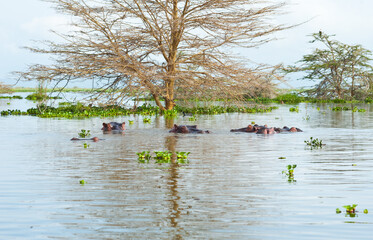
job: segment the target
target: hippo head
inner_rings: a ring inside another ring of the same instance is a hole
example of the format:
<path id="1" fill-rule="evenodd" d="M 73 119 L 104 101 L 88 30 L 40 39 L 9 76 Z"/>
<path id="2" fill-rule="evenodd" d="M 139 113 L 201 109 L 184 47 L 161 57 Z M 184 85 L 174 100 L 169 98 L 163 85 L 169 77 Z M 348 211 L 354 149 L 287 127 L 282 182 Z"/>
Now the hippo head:
<path id="1" fill-rule="evenodd" d="M 172 133 L 177 133 L 178 127 L 175 123 L 173 127 L 169 132 Z"/>
<path id="2" fill-rule="evenodd" d="M 112 127 L 110 123 L 103 123 L 103 128 L 101 130 L 107 131 L 111 131 L 112 129 Z"/>
<path id="3" fill-rule="evenodd" d="M 248 132 L 253 132 L 254 130 L 253 126 L 250 124 L 249 126 L 248 124 L 247 131 Z"/>
<path id="4" fill-rule="evenodd" d="M 120 124 L 119 123 L 119 127 L 121 130 L 125 130 L 125 122 L 124 122 Z"/>

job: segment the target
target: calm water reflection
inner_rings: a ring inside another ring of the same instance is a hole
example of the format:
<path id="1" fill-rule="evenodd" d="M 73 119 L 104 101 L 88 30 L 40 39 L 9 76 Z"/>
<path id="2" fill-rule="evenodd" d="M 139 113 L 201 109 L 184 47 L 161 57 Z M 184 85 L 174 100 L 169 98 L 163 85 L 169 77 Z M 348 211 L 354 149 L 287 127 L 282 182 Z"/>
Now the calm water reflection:
<path id="1" fill-rule="evenodd" d="M 373 109 L 370 105 L 359 106 L 367 109 L 367 113 L 332 112 L 329 105 L 300 104 L 300 113 L 289 112 L 289 106 L 281 105 L 279 109 L 267 114 L 226 114 L 215 116 L 198 116 L 197 124 L 200 128 L 212 130 L 213 134 L 197 135 L 179 135 L 168 133 L 168 129 L 174 122 L 152 116 L 152 124 L 144 124 L 141 116 L 106 119 L 95 118 L 86 120 L 46 119 L 31 117 L 0 117 L 1 142 L 0 199 L 0 239 L 352 239 L 371 239 L 373 216 L 373 145 Z M 178 165 L 174 158 L 171 164 L 138 164 L 136 152 L 145 150 L 191 151 L 188 165 Z M 274 135 L 270 136 L 228 132 L 232 128 L 244 127 L 252 121 L 273 126 L 297 126 L 303 129 L 303 133 Z M 127 121 L 135 119 L 124 135 L 102 133 L 100 129 L 103 121 Z M 90 129 L 93 135 L 106 139 L 95 143 L 89 141 L 90 148 L 83 148 L 83 142 L 70 142 L 70 138 L 76 136 L 80 129 Z M 334 212 L 337 207 L 357 203 L 358 215 L 355 219 Z M 311 150 L 305 148 L 304 140 L 308 140 L 311 136 L 321 139 L 327 144 L 322 150 Z M 288 164 L 297 164 L 295 171 L 296 183 L 289 183 L 281 173 Z M 0 109 L 21 108 L 16 104 L 24 104 L 25 100 L 12 100 L 10 105 L 1 99 Z M 190 124 L 187 118 L 179 117 L 174 123 Z M 85 179 L 88 184 L 80 185 L 79 179 Z M 371 213 L 363 215 L 363 209 L 368 209 Z"/>

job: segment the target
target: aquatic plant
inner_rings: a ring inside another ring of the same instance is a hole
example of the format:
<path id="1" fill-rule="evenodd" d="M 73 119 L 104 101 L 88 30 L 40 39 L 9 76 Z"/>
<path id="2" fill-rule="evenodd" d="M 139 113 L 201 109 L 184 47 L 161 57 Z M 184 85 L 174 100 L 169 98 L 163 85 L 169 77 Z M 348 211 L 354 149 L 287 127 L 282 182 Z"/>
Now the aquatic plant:
<path id="1" fill-rule="evenodd" d="M 156 153 L 155 160 L 156 158 L 156 163 L 169 163 L 171 162 L 171 158 L 172 154 L 170 151 L 154 151 L 155 155 Z"/>
<path id="2" fill-rule="evenodd" d="M 4 110 L 0 112 L 1 116 L 6 116 L 10 115 L 15 116 L 23 115 L 27 115 L 27 113 L 26 112 L 22 112 L 22 111 L 16 109 L 14 110 L 7 109 L 9 110 Z"/>
<path id="3" fill-rule="evenodd" d="M 295 165 L 289 165 L 287 166 L 287 170 L 282 171 L 282 174 L 285 174 L 288 178 L 288 182 L 296 182 L 296 180 L 294 178 L 294 169 L 298 166 L 294 164 Z"/>
<path id="4" fill-rule="evenodd" d="M 280 157 L 277 159 L 286 159 L 286 157 Z"/>
<path id="5" fill-rule="evenodd" d="M 134 122 L 134 120 L 128 120 L 129 124 L 133 124 Z"/>
<path id="6" fill-rule="evenodd" d="M 307 116 L 303 117 L 303 120 L 309 121 L 310 120 L 310 116 L 309 115 L 305 115 Z"/>
<path id="7" fill-rule="evenodd" d="M 74 104 L 70 102 L 69 102 L 59 102 L 58 105 L 61 106 L 70 106 Z"/>
<path id="8" fill-rule="evenodd" d="M 310 137 L 310 140 L 307 140 L 303 141 L 307 144 L 306 145 L 311 147 L 311 151 L 314 148 L 322 148 L 323 145 L 326 145 L 322 143 L 322 140 L 320 140 L 317 138 L 313 139 L 313 137 Z"/>
<path id="9" fill-rule="evenodd" d="M 191 118 L 190 116 L 188 120 L 191 121 L 196 121 L 198 119 L 194 116 L 191 116 Z"/>
<path id="10" fill-rule="evenodd" d="M 299 112 L 299 108 L 297 107 L 292 107 L 288 109 L 290 110 L 288 111 L 293 112 L 297 112 L 298 113 Z"/>
<path id="11" fill-rule="evenodd" d="M 351 204 L 353 205 L 346 205 L 342 207 L 345 208 L 346 213 L 345 216 L 348 217 L 355 217 L 358 215 L 355 213 L 359 212 L 356 210 L 356 207 L 359 205 L 355 204 Z M 342 213 L 342 212 L 338 207 L 336 210 L 337 215 L 338 214 Z M 366 209 L 364 209 L 363 213 L 366 214 L 368 214 L 368 210 Z"/>
<path id="12" fill-rule="evenodd" d="M 81 131 L 78 135 L 80 136 L 78 137 L 84 138 L 88 137 L 92 134 L 90 134 L 90 130 L 81 129 Z"/>
<path id="13" fill-rule="evenodd" d="M 86 106 L 79 102 L 74 104 L 64 104 L 58 107 L 54 107 L 41 104 L 34 108 L 31 108 L 19 115 L 25 115 L 36 116 L 44 118 L 81 118 L 102 117 L 106 117 L 127 116 L 132 114 L 136 114 L 148 116 L 156 115 L 161 113 L 159 108 L 148 104 L 144 104 L 134 109 L 132 108 L 125 108 L 115 105 L 111 105 L 100 107 L 90 105 Z M 180 112 L 190 113 L 194 115 L 199 114 L 209 114 L 209 115 L 235 112 L 246 113 L 262 113 L 269 112 L 279 107 L 240 107 L 234 106 L 224 107 L 220 106 L 198 107 L 189 108 L 177 106 L 174 107 L 175 111 Z M 19 110 L 8 110 L 8 112 L 3 112 L 2 116 L 10 115 L 15 111 L 22 112 Z"/>
<path id="14" fill-rule="evenodd" d="M 269 107 L 256 107 L 258 106 L 252 107 L 247 107 L 229 106 L 225 107 L 221 106 L 209 106 L 201 107 L 201 106 L 190 108 L 180 106 L 176 105 L 174 109 L 177 109 L 177 111 L 186 113 L 190 113 L 195 115 L 198 114 L 202 114 L 213 115 L 225 113 L 231 113 L 235 112 L 242 113 L 261 113 L 270 112 L 274 109 L 278 109 L 279 108 L 275 106 Z"/>
<path id="15" fill-rule="evenodd" d="M 287 175 L 288 176 L 294 176 L 294 169 L 298 166 L 294 164 L 295 165 L 289 165 L 288 164 L 287 169 L 286 171 L 282 171 L 282 173 Z"/>
<path id="16" fill-rule="evenodd" d="M 58 96 L 53 97 L 49 96 L 44 93 L 41 93 L 38 92 L 31 94 L 27 96 L 26 97 L 27 100 L 37 101 L 41 101 L 47 99 L 63 99 L 60 97 L 56 97 Z"/>
<path id="17" fill-rule="evenodd" d="M 173 109 L 171 110 L 167 110 L 163 111 L 164 116 L 167 118 L 176 118 L 178 116 L 179 112 L 178 113 L 177 109 Z"/>
<path id="18" fill-rule="evenodd" d="M 176 152 L 177 159 L 178 163 L 185 164 L 183 163 L 187 163 L 187 158 L 190 153 L 191 152 Z"/>
<path id="19" fill-rule="evenodd" d="M 347 213 L 355 213 L 356 210 L 355 209 L 357 205 L 358 204 L 355 204 L 351 205 L 347 205 L 343 206 L 346 210 Z"/>
<path id="20" fill-rule="evenodd" d="M 151 123 L 151 119 L 149 118 L 143 118 L 143 122 L 146 123 Z"/>
<path id="21" fill-rule="evenodd" d="M 15 95 L 16 96 L 0 96 L 0 99 L 23 99 L 23 97 Z"/>
<path id="22" fill-rule="evenodd" d="M 366 112 L 366 109 L 358 109 L 358 112 Z"/>
<path id="23" fill-rule="evenodd" d="M 83 145 L 84 148 L 89 148 L 91 146 L 89 144 L 85 143 Z"/>
<path id="24" fill-rule="evenodd" d="M 144 163 L 146 162 L 144 161 L 148 162 L 149 162 L 149 161 L 151 158 L 150 151 L 142 151 L 144 152 L 139 152 L 135 153 L 139 156 L 138 157 L 139 162 Z"/>
<path id="25" fill-rule="evenodd" d="M 288 93 L 280 95 L 273 99 L 279 103 L 292 104 L 294 104 L 302 102 L 306 99 L 305 98 L 298 95 L 299 94 L 292 93 Z"/>
<path id="26" fill-rule="evenodd" d="M 81 185 L 83 185 L 87 182 L 83 179 L 79 181 Z"/>

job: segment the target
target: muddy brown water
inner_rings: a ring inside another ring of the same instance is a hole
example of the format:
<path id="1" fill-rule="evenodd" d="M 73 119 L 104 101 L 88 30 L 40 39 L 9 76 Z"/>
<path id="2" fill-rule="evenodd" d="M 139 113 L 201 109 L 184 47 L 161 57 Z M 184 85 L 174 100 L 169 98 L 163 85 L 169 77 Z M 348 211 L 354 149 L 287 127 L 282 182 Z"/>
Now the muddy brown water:
<path id="1" fill-rule="evenodd" d="M 144 124 L 141 116 L 132 116 L 103 119 L 97 118 L 83 120 L 65 119 L 47 119 L 25 116 L 0 117 L 0 165 L 0 239 L 353 239 L 371 239 L 373 215 L 373 108 L 369 105 L 358 105 L 368 111 L 362 113 L 349 111 L 335 112 L 328 109 L 334 105 L 317 105 L 301 103 L 299 113 L 288 112 L 291 105 L 279 105 L 279 109 L 263 114 L 224 114 L 213 116 L 197 116 L 197 122 L 190 122 L 187 117 L 180 116 L 173 122 L 181 124 L 197 124 L 199 128 L 211 130 L 211 134 L 196 135 L 168 134 L 169 123 L 162 117 L 151 117 L 151 124 Z M 146 164 L 138 162 L 136 152 L 153 150 L 190 151 L 188 164 L 156 164 L 153 160 Z M 304 133 L 280 134 L 266 136 L 247 133 L 230 133 L 230 129 L 246 126 L 253 121 L 271 126 L 296 126 L 303 129 Z M 133 125 L 128 124 L 125 134 L 103 134 L 100 129 L 102 122 L 135 120 Z M 82 129 L 91 130 L 92 136 L 106 139 L 98 142 L 85 141 L 90 147 L 84 148 L 84 141 L 70 141 Z M 28 107 L 34 103 L 23 100 L 0 100 L 0 109 Z M 303 142 L 311 137 L 320 138 L 326 145 L 321 149 L 309 150 Z M 335 209 L 350 204 L 358 204 L 355 218 L 343 213 L 337 215 Z M 288 164 L 297 164 L 294 175 L 295 182 L 289 183 L 283 172 Z M 79 184 L 80 179 L 87 181 L 84 185 Z M 362 212 L 368 208 L 368 215 Z"/>

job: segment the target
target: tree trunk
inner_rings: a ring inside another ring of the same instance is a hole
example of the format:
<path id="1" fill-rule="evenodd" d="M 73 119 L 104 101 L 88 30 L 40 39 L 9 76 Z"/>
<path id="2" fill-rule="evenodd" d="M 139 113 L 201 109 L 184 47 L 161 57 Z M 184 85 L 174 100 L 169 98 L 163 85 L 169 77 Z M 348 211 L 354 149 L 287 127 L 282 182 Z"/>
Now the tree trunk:
<path id="1" fill-rule="evenodd" d="M 155 94 L 152 94 L 155 101 L 157 105 L 160 109 L 162 111 L 166 110 L 160 101 L 159 96 Z"/>
<path id="2" fill-rule="evenodd" d="M 166 91 L 167 91 L 165 99 L 165 109 L 168 110 L 172 110 L 175 105 L 174 100 L 175 75 L 177 70 L 176 65 L 177 55 L 177 51 L 180 39 L 179 20 L 177 3 L 178 5 L 178 0 L 173 0 L 173 4 L 172 19 L 173 22 L 172 27 L 170 39 L 170 49 L 168 58 L 168 62 L 167 75 L 168 77 L 166 81 Z"/>

